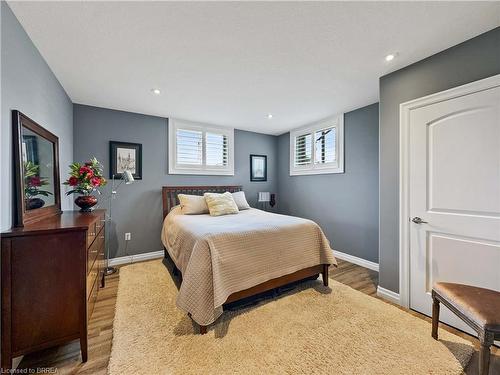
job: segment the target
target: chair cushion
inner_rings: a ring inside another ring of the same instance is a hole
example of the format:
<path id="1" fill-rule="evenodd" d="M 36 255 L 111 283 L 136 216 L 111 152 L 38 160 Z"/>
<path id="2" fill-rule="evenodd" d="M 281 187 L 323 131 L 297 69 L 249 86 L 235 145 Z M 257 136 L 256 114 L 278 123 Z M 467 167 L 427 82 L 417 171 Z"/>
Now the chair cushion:
<path id="1" fill-rule="evenodd" d="M 434 292 L 438 294 L 443 299 L 453 306 L 465 316 L 477 323 L 480 327 L 496 333 L 500 333 L 500 292 L 492 290 L 460 284 L 444 282 L 436 282 L 433 288 Z"/>

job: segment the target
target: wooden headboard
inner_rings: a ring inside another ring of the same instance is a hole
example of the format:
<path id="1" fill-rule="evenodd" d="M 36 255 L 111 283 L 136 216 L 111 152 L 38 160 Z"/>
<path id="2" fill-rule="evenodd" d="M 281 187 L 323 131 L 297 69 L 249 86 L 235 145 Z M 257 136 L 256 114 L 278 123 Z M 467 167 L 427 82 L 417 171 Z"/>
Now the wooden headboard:
<path id="1" fill-rule="evenodd" d="M 163 213 L 163 217 L 164 219 L 173 207 L 179 204 L 177 195 L 180 194 L 198 195 L 202 195 L 206 192 L 218 193 L 231 192 L 236 192 L 242 190 L 242 186 L 163 186 L 162 189 Z"/>

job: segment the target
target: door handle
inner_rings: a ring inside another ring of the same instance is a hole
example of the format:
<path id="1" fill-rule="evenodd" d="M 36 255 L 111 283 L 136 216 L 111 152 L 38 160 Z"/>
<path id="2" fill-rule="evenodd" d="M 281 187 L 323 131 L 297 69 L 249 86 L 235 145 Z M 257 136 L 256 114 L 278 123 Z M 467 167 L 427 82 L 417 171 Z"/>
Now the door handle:
<path id="1" fill-rule="evenodd" d="M 421 218 L 417 216 L 413 218 L 412 217 L 411 221 L 416 224 L 423 224 L 428 223 L 428 222 L 421 219 Z"/>

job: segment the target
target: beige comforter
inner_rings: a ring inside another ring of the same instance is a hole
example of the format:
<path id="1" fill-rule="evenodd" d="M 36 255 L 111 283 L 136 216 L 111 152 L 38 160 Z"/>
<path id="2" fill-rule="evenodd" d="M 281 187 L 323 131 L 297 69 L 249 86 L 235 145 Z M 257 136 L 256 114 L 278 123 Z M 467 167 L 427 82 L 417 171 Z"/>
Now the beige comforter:
<path id="1" fill-rule="evenodd" d="M 215 321 L 222 313 L 222 305 L 230 294 L 246 289 L 266 281 L 318 264 L 336 264 L 329 242 L 318 225 L 312 221 L 296 217 L 271 213 L 255 209 L 241 211 L 237 214 L 214 217 L 207 215 L 182 215 L 179 207 L 175 207 L 165 218 L 161 235 L 162 241 L 176 265 L 182 271 L 183 279 L 177 299 L 178 307 L 190 314 L 199 325 L 207 325 Z"/>

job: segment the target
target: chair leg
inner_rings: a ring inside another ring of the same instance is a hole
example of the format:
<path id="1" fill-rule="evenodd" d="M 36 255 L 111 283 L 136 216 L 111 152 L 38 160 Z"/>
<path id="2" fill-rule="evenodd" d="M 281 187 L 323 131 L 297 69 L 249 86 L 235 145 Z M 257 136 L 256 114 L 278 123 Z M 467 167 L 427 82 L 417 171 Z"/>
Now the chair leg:
<path id="1" fill-rule="evenodd" d="M 485 344 L 481 343 L 480 351 L 479 356 L 479 375 L 488 375 L 489 371 L 490 353 L 490 345 Z"/>
<path id="2" fill-rule="evenodd" d="M 438 328 L 439 322 L 440 304 L 439 300 L 437 298 L 433 298 L 432 319 L 432 337 L 436 340 L 438 340 Z"/>

